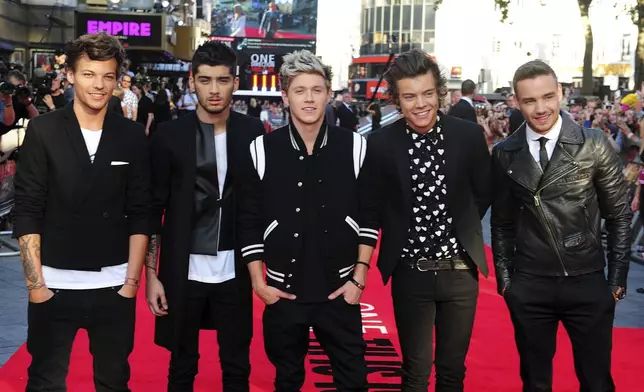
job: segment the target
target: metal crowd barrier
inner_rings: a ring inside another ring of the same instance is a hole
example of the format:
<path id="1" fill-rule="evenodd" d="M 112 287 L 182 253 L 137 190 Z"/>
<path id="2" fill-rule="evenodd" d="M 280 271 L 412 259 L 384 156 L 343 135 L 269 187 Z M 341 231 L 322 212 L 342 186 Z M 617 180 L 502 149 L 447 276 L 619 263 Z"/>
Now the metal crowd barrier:
<path id="1" fill-rule="evenodd" d="M 633 247 L 631 256 L 631 260 L 636 263 L 644 265 L 644 258 L 642 258 L 642 249 L 644 249 L 644 226 L 640 217 L 640 211 L 636 211 L 633 215 L 631 226 L 633 237 Z"/>

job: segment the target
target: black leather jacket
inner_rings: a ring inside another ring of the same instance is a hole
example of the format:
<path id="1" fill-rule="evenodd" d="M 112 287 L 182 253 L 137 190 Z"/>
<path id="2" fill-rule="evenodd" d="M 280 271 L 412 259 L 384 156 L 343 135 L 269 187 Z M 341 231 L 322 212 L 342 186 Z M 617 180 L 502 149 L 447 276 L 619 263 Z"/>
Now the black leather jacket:
<path id="1" fill-rule="evenodd" d="M 539 275 L 558 276 L 573 276 L 603 270 L 607 263 L 601 239 L 601 218 L 605 218 L 608 235 L 608 284 L 625 288 L 630 259 L 631 233 L 630 225 L 632 216 L 628 197 L 628 186 L 623 176 L 621 163 L 617 154 L 601 131 L 584 128 L 574 123 L 567 114 L 561 113 L 563 123 L 559 139 L 544 175 L 530 153 L 527 142 L 525 124 L 493 150 L 492 170 L 494 194 L 492 208 L 492 244 L 499 294 L 507 287 L 515 270 Z"/>

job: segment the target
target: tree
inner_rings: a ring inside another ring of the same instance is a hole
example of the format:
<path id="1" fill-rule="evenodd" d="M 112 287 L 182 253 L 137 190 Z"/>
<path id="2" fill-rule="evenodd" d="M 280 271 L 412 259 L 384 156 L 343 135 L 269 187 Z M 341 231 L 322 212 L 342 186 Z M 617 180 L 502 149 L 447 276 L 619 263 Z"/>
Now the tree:
<path id="1" fill-rule="evenodd" d="M 638 32 L 636 49 L 635 54 L 635 65 L 634 74 L 635 88 L 639 89 L 644 81 L 644 0 L 634 0 L 634 4 L 625 7 L 622 11 L 628 13 L 631 17 L 633 22 L 637 27 Z M 618 4 L 615 5 L 617 8 Z"/>
<path id="2" fill-rule="evenodd" d="M 581 91 L 582 95 L 592 95 L 594 90 L 593 75 L 593 48 L 594 44 L 591 21 L 589 17 L 589 10 L 592 0 L 578 0 L 578 3 L 581 15 L 582 23 L 584 27 L 585 46 L 585 50 L 583 64 L 582 88 Z"/>
<path id="3" fill-rule="evenodd" d="M 505 22 L 507 20 L 508 16 L 509 7 L 511 0 L 494 0 L 495 4 L 498 8 L 500 13 L 501 13 L 501 22 Z M 435 9 L 438 9 L 443 2 L 443 0 L 435 0 Z"/>

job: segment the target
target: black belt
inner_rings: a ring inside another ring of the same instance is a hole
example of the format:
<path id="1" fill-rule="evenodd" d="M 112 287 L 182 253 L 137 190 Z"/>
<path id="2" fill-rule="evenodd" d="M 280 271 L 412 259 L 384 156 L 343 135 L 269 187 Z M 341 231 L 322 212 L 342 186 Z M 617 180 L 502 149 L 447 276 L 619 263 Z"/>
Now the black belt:
<path id="1" fill-rule="evenodd" d="M 457 258 L 440 260 L 432 260 L 424 258 L 413 260 L 403 260 L 405 266 L 423 272 L 429 271 L 450 270 L 468 270 L 472 269 L 472 265 L 461 258 Z"/>

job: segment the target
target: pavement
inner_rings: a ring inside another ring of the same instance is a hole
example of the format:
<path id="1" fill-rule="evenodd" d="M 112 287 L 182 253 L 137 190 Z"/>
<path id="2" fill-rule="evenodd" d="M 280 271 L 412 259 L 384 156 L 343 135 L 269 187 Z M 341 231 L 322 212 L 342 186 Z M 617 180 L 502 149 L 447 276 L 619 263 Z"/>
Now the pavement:
<path id="1" fill-rule="evenodd" d="M 25 341 L 27 334 L 27 311 L 28 293 L 25 287 L 25 281 L 20 260 L 16 257 L 0 257 L 0 366 L 2 366 Z M 632 262 L 628 279 L 629 292 L 626 300 L 619 303 L 616 311 L 615 326 L 629 328 L 644 328 L 644 294 L 640 294 L 635 291 L 637 288 L 644 287 L 644 265 Z M 483 229 L 485 242 L 490 244 L 489 214 L 483 219 Z"/>

